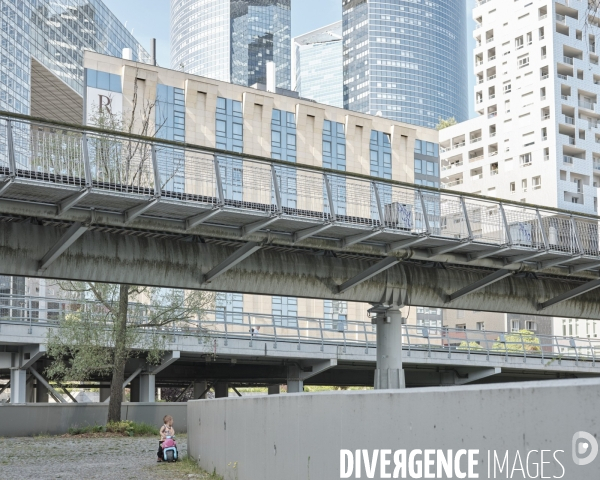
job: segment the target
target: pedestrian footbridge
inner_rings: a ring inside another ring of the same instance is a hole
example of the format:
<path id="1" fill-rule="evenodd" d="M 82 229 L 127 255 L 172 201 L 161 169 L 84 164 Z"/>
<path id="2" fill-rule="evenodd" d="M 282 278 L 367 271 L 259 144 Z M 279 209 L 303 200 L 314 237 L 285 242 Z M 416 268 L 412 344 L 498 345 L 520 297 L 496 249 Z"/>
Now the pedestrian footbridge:
<path id="1" fill-rule="evenodd" d="M 375 304 L 408 305 L 600 319 L 600 310 L 594 290 L 600 286 L 598 271 L 600 264 L 598 217 L 577 213 L 400 183 L 395 181 L 184 144 L 58 123 L 2 112 L 0 120 L 0 274 L 151 285 L 169 287 L 359 301 Z"/>

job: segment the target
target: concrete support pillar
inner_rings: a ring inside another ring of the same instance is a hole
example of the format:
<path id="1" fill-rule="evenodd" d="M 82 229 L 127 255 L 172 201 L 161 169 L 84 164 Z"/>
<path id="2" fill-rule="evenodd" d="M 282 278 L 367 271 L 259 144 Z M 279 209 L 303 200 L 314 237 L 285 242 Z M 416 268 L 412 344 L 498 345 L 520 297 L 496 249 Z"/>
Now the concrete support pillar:
<path id="1" fill-rule="evenodd" d="M 268 395 L 271 395 L 280 394 L 280 385 L 278 384 L 276 385 L 269 385 L 268 388 Z"/>
<path id="2" fill-rule="evenodd" d="M 140 376 L 138 376 L 131 381 L 130 386 L 130 402 L 140 402 Z"/>
<path id="3" fill-rule="evenodd" d="M 215 391 L 215 398 L 227 398 L 228 396 L 228 383 L 224 382 L 217 382 L 214 387 Z"/>
<path id="4" fill-rule="evenodd" d="M 48 390 L 41 382 L 37 381 L 36 380 L 35 395 L 35 402 L 38 403 L 48 403 L 49 401 L 49 395 Z"/>
<path id="5" fill-rule="evenodd" d="M 208 385 L 206 381 L 194 381 L 193 390 L 193 399 L 205 399 L 206 397 L 206 391 L 208 387 Z"/>
<path id="6" fill-rule="evenodd" d="M 301 376 L 301 372 L 300 367 L 295 365 L 288 366 L 287 381 L 287 393 L 299 393 L 303 392 L 303 379 Z"/>
<path id="7" fill-rule="evenodd" d="M 139 378 L 140 402 L 150 402 L 152 403 L 156 401 L 155 375 L 151 374 L 142 374 Z"/>
<path id="8" fill-rule="evenodd" d="M 10 382 L 10 404 L 22 404 L 26 403 L 27 383 L 27 374 L 26 370 L 14 368 L 10 370 L 11 377 Z"/>
<path id="9" fill-rule="evenodd" d="M 402 369 L 402 325 L 403 321 L 399 307 L 395 306 L 387 308 L 375 309 L 377 315 L 375 319 L 377 327 L 377 365 L 375 373 L 374 389 L 395 389 L 404 388 L 405 384 L 404 379 L 404 373 Z"/>
<path id="10" fill-rule="evenodd" d="M 99 401 L 102 402 L 103 402 L 109 398 L 110 394 L 110 387 L 100 387 L 99 392 Z"/>

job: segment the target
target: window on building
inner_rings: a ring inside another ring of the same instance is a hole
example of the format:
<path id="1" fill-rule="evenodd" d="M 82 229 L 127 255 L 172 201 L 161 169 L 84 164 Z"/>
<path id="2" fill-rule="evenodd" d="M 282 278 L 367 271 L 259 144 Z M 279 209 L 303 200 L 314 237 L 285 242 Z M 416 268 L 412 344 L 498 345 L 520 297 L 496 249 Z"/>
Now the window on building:
<path id="1" fill-rule="evenodd" d="M 243 323 L 243 295 L 234 293 L 217 293 L 215 299 L 215 305 L 217 321 L 232 323 Z"/>
<path id="2" fill-rule="evenodd" d="M 457 310 L 456 313 L 456 318 L 459 319 L 463 319 L 465 316 L 465 311 L 463 310 Z"/>
<path id="3" fill-rule="evenodd" d="M 532 43 L 532 39 L 533 37 L 532 32 L 528 32 L 526 36 L 527 40 L 527 45 L 531 45 Z"/>
<path id="4" fill-rule="evenodd" d="M 243 153 L 243 123 L 242 106 L 241 102 L 219 97 L 217 98 L 216 121 L 217 125 L 216 132 L 216 147 L 221 149 L 239 153 Z M 227 199 L 237 200 L 242 201 L 243 175 L 243 166 L 241 158 L 218 156 L 219 166 L 224 194 Z"/>
<path id="5" fill-rule="evenodd" d="M 523 48 L 524 44 L 523 36 L 520 36 L 515 39 L 515 46 L 516 50 Z"/>
<path id="6" fill-rule="evenodd" d="M 522 190 L 523 192 L 527 192 L 527 179 L 522 179 L 521 184 Z"/>
<path id="7" fill-rule="evenodd" d="M 518 68 L 523 68 L 529 65 L 529 56 L 527 56 L 518 59 Z"/>
<path id="8" fill-rule="evenodd" d="M 325 120 L 323 130 L 323 167 L 342 171 L 346 171 L 346 142 L 344 130 L 344 124 Z M 345 215 L 346 211 L 346 186 L 344 177 L 330 176 L 329 179 L 332 197 L 332 201 L 337 215 Z M 324 211 L 330 214 L 330 204 L 326 188 L 324 187 Z"/>
<path id="9" fill-rule="evenodd" d="M 298 324 L 298 299 L 295 297 L 288 297 L 272 296 L 272 312 L 275 325 L 282 327 L 288 327 L 295 328 Z"/>
<path id="10" fill-rule="evenodd" d="M 533 332 L 537 331 L 537 325 L 535 321 L 527 321 L 526 324 L 526 329 Z"/>
<path id="11" fill-rule="evenodd" d="M 511 332 L 518 332 L 520 329 L 520 325 L 519 320 L 511 320 Z"/>
<path id="12" fill-rule="evenodd" d="M 541 176 L 537 176 L 532 178 L 532 186 L 534 190 L 540 189 L 541 187 Z"/>
<path id="13" fill-rule="evenodd" d="M 527 154 L 520 155 L 520 164 L 523 166 L 530 165 L 532 162 L 532 157 L 531 153 L 525 153 Z"/>
<path id="14" fill-rule="evenodd" d="M 462 330 L 466 330 L 466 324 L 456 324 L 456 329 Z"/>
<path id="15" fill-rule="evenodd" d="M 348 329 L 347 316 L 348 318 L 348 306 L 346 301 L 324 300 L 324 328 L 333 330 L 342 331 Z"/>
<path id="16" fill-rule="evenodd" d="M 505 83 L 503 87 L 505 95 L 506 93 L 510 93 L 512 88 L 511 83 Z"/>
<path id="17" fill-rule="evenodd" d="M 511 182 L 509 188 L 509 189 L 511 193 L 515 193 L 516 191 L 515 182 Z"/>
<path id="18" fill-rule="evenodd" d="M 476 329 L 481 331 L 485 330 L 484 322 L 477 322 L 476 325 Z"/>

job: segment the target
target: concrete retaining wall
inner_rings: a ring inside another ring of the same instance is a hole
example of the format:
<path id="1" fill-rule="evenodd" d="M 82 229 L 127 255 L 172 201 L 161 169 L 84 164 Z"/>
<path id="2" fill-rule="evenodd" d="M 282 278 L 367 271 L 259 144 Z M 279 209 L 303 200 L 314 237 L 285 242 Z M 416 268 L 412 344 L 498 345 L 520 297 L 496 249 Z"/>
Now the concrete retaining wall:
<path id="1" fill-rule="evenodd" d="M 93 425 L 105 425 L 108 413 L 108 404 L 100 403 L 62 404 L 39 404 L 5 405 L 0 405 L 0 437 L 8 437 L 31 436 L 41 434 L 57 435 L 66 433 L 70 427 Z M 177 433 L 185 433 L 187 429 L 187 410 L 186 403 L 123 403 L 121 416 L 123 420 L 131 420 L 155 425 L 159 428 L 163 423 L 163 417 L 168 414 L 174 416 L 174 427 Z"/>
<path id="2" fill-rule="evenodd" d="M 260 397 L 188 401 L 188 450 L 208 472 L 214 469 L 228 480 L 301 480 L 331 480 L 341 478 L 552 478 L 575 480 L 600 478 L 600 454 L 590 465 L 576 466 L 572 454 L 572 439 L 580 431 L 591 433 L 593 442 L 588 440 L 588 454 L 600 437 L 600 380 L 563 380 L 493 385 L 384 391 L 273 395 Z M 474 471 L 480 477 L 468 476 L 468 452 L 459 457 L 460 472 L 467 472 L 467 477 L 458 477 L 456 470 L 449 477 L 442 470 L 439 476 L 412 475 L 408 468 L 411 450 L 415 461 L 423 460 L 425 449 L 434 449 L 435 464 L 431 471 L 437 475 L 437 449 L 452 450 L 454 456 L 460 449 L 473 450 Z M 375 449 L 388 449 L 392 452 L 385 457 L 392 464 L 383 471 L 391 477 L 382 476 L 379 461 L 373 477 L 366 474 L 362 455 L 361 476 L 341 477 L 341 448 L 354 453 L 358 449 L 366 449 L 371 460 Z M 398 463 L 403 459 L 401 450 L 406 450 L 407 476 L 393 477 L 395 465 L 393 456 L 398 450 Z M 539 471 L 542 459 L 545 463 L 542 477 Z M 500 474 L 500 468 L 506 455 L 507 463 Z M 494 464 L 494 451 L 500 463 Z"/>

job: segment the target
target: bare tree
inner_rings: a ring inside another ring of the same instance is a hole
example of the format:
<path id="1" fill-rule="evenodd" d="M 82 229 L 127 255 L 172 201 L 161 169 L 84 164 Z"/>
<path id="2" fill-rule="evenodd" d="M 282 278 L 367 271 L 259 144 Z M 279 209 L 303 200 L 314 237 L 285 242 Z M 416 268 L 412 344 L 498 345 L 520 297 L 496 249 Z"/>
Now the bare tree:
<path id="1" fill-rule="evenodd" d="M 123 284 L 119 285 L 61 282 L 60 286 L 67 296 L 96 301 L 95 307 L 70 312 L 61 319 L 61 327 L 51 334 L 49 340 L 49 353 L 55 359 L 47 370 L 49 377 L 59 381 L 88 379 L 94 376 L 112 375 L 108 422 L 119 421 L 123 396 L 124 375 L 126 362 L 134 352 L 143 351 L 149 363 L 160 361 L 164 337 L 159 332 L 168 325 L 180 325 L 200 316 L 206 308 L 214 303 L 214 295 L 201 292 L 157 289 Z M 97 134 L 88 139 L 94 181 L 132 193 L 146 193 L 155 188 L 153 170 L 151 142 L 134 138 Z M 137 74 L 130 110 L 119 116 L 101 105 L 95 106 L 88 119 L 89 123 L 101 128 L 149 137 L 154 136 L 163 128 L 167 118 L 156 121 L 157 101 L 139 99 Z M 183 162 L 168 167 L 170 174 L 161 175 L 161 190 L 183 167 Z M 166 149 L 165 162 L 173 162 L 176 156 Z"/>

